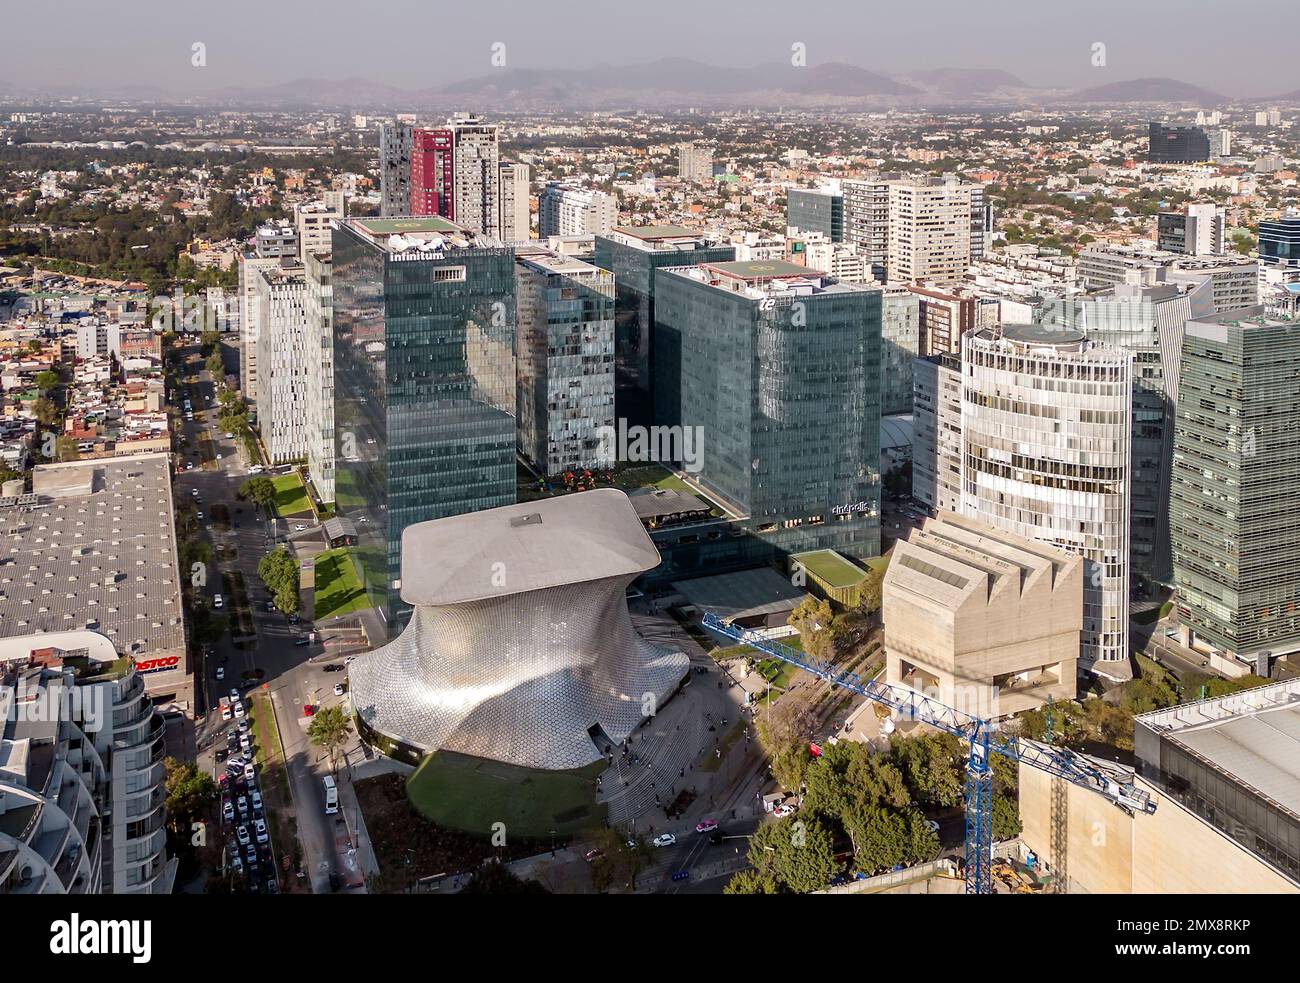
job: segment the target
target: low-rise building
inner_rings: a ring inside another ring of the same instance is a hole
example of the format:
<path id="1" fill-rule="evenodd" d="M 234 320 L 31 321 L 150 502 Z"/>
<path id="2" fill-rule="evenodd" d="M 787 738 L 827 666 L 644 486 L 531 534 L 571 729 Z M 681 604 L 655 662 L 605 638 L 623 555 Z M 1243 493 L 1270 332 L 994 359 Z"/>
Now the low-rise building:
<path id="1" fill-rule="evenodd" d="M 1076 672 L 1083 615 L 1083 558 L 1061 549 L 1004 531 L 975 519 L 940 512 L 909 539 L 897 542 L 883 582 L 882 601 L 887 682 L 916 690 L 963 711 L 985 718 L 1002 717 L 1040 706 L 1048 700 L 1072 699 L 1076 692 Z"/>

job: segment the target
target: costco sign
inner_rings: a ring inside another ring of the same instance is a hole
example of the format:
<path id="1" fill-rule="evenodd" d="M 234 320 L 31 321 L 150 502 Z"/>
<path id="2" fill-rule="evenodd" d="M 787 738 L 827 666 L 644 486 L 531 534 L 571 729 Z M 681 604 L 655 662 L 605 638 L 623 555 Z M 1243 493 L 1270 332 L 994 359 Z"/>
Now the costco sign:
<path id="1" fill-rule="evenodd" d="M 151 659 L 137 660 L 135 664 L 136 671 L 141 674 L 147 674 L 161 672 L 176 668 L 180 661 L 180 656 L 171 656 Z"/>

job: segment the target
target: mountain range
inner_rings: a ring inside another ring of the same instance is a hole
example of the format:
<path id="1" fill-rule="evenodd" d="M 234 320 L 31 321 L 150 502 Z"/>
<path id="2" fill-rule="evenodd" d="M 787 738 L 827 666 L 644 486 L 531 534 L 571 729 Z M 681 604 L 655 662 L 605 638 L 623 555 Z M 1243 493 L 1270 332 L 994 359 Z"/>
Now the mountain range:
<path id="1" fill-rule="evenodd" d="M 481 110 L 711 108 L 871 108 L 980 105 L 989 106 L 1070 104 L 1180 103 L 1207 107 L 1232 102 L 1229 98 L 1199 86 L 1171 78 L 1138 78 L 1075 90 L 1032 87 L 1004 69 L 940 68 L 888 74 L 837 61 L 800 67 L 784 63 L 767 63 L 746 68 L 724 67 L 684 58 L 666 58 L 631 65 L 549 69 L 505 68 L 446 84 L 410 89 L 358 77 L 343 79 L 303 78 L 267 86 L 230 87 L 186 97 L 158 85 L 117 85 L 90 94 L 67 87 L 37 89 L 0 82 L 0 96 L 24 98 L 81 96 L 95 100 L 125 100 L 202 105 L 289 108 L 337 107 L 407 111 L 471 107 Z M 1300 89 L 1269 101 L 1300 101 Z"/>

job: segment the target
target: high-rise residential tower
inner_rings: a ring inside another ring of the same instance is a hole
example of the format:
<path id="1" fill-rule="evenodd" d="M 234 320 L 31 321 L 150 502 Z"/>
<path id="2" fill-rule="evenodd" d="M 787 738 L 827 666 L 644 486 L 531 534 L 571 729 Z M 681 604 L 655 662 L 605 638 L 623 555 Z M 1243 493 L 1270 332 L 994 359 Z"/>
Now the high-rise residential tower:
<path id="1" fill-rule="evenodd" d="M 506 242 L 522 241 L 530 238 L 530 190 L 531 170 L 529 165 L 519 162 L 502 160 L 499 165 L 500 177 L 500 238 Z"/>
<path id="2" fill-rule="evenodd" d="M 281 463 L 304 457 L 307 453 L 307 418 L 306 414 L 308 353 L 316 340 L 309 338 L 306 282 L 302 265 L 294 263 L 261 270 L 255 283 L 256 299 L 257 390 L 256 399 L 258 428 L 271 463 Z"/>
<path id="3" fill-rule="evenodd" d="M 306 455 L 311 482 L 322 502 L 333 502 L 335 465 L 332 282 L 332 260 L 330 250 L 312 252 L 305 257 L 306 371 L 305 427 Z"/>
<path id="4" fill-rule="evenodd" d="M 452 129 L 445 128 L 415 128 L 410 131 L 410 169 L 408 199 L 409 207 L 406 212 L 394 214 L 436 215 L 451 219 L 454 215 L 456 206 L 455 181 L 455 140 Z"/>
<path id="5" fill-rule="evenodd" d="M 410 184 L 413 131 L 411 127 L 398 123 L 394 124 L 383 124 L 380 129 L 379 165 L 381 189 L 381 216 L 397 216 L 410 214 L 411 208 Z"/>
<path id="6" fill-rule="evenodd" d="M 488 124 L 472 116 L 456 116 L 448 124 L 454 139 L 454 202 L 452 217 L 462 228 L 500 239 L 500 181 L 499 132 L 496 124 Z"/>
<path id="7" fill-rule="evenodd" d="M 618 214 L 617 200 L 613 195 L 598 190 L 568 187 L 558 183 L 550 183 L 539 197 L 539 237 L 557 236 L 566 237 L 608 234 L 617 224 Z"/>
<path id="8" fill-rule="evenodd" d="M 691 142 L 684 142 L 677 145 L 678 176 L 685 181 L 693 183 L 708 183 L 712 181 L 713 173 L 713 149 Z"/>

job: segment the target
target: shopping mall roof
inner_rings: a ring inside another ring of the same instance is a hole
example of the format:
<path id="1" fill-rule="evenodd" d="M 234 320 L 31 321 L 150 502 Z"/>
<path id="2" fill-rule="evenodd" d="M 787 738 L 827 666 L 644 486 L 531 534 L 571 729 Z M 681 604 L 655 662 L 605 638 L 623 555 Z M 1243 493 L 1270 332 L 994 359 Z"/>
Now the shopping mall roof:
<path id="1" fill-rule="evenodd" d="M 184 649 L 183 614 L 174 535 L 168 454 L 156 454 L 40 466 L 33 471 L 33 495 L 0 506 L 0 636 L 93 628 L 108 637 L 119 653 L 137 656 L 156 651 Z"/>

